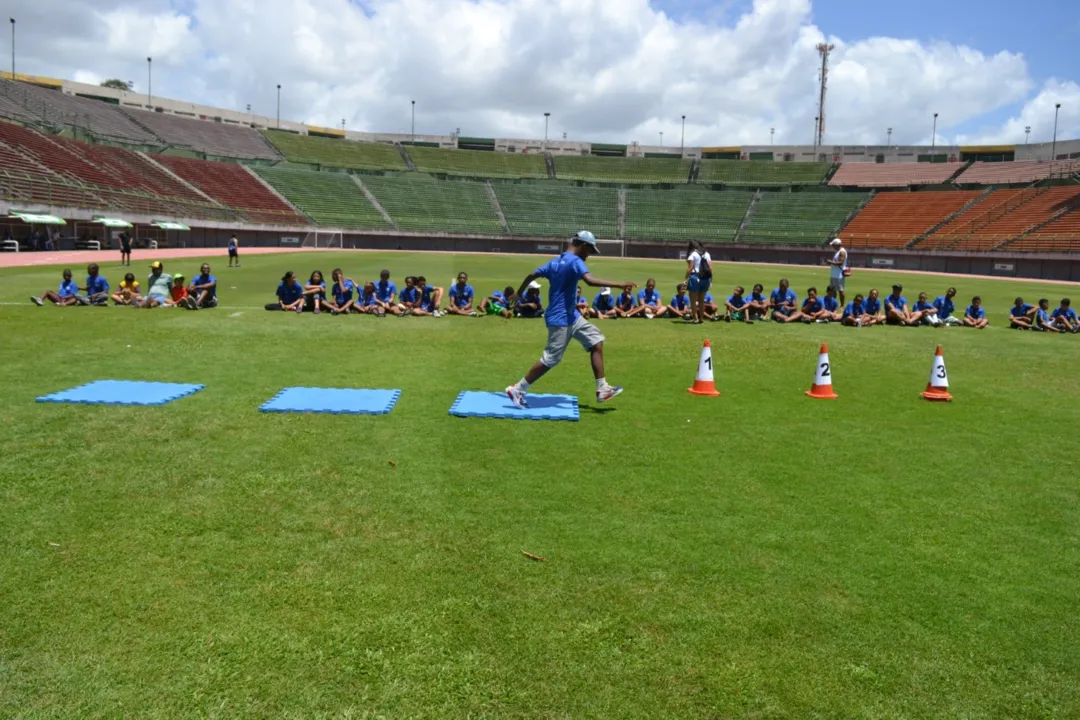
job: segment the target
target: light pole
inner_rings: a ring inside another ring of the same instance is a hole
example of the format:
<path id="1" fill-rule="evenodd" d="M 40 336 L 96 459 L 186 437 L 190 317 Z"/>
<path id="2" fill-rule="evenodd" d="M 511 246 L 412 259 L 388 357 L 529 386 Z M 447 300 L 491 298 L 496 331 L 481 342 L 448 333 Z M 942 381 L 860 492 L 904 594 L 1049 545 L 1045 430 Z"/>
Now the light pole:
<path id="1" fill-rule="evenodd" d="M 661 131 L 659 132 L 660 142 L 660 147 L 663 148 L 663 131 Z"/>
<path id="2" fill-rule="evenodd" d="M 685 131 L 685 127 L 686 115 L 682 115 L 682 131 L 680 145 L 680 153 L 684 153 Z"/>
<path id="3" fill-rule="evenodd" d="M 545 124 L 544 142 L 544 146 L 545 150 L 547 149 L 550 112 L 544 112 Z"/>
<path id="4" fill-rule="evenodd" d="M 13 18 L 9 18 L 11 26 L 11 78 L 13 82 L 15 79 L 15 30 L 16 20 Z"/>
<path id="5" fill-rule="evenodd" d="M 888 129 L 887 127 L 887 146 L 891 146 L 891 137 L 893 130 L 890 126 Z"/>
<path id="6" fill-rule="evenodd" d="M 148 106 L 152 108 L 152 58 L 147 56 L 148 70 Z"/>
<path id="7" fill-rule="evenodd" d="M 1030 126 L 1025 126 L 1025 145 L 1029 144 L 1029 139 L 1031 128 Z"/>
<path id="8" fill-rule="evenodd" d="M 774 138 L 775 128 L 770 128 L 770 145 L 774 144 L 773 143 Z"/>
<path id="9" fill-rule="evenodd" d="M 1061 106 L 1060 102 L 1055 105 L 1055 115 L 1052 145 L 1051 160 L 1052 164 L 1056 159 L 1056 136 L 1058 121 L 1058 114 Z M 1051 165 L 1051 173 L 1052 171 L 1053 165 Z"/>
<path id="10" fill-rule="evenodd" d="M 281 85 L 277 83 L 276 87 L 277 91 L 276 112 L 276 128 L 280 130 L 280 107 Z"/>
<path id="11" fill-rule="evenodd" d="M 346 123 L 346 119 L 344 118 L 342 118 L 341 122 L 342 130 L 345 131 Z"/>
<path id="12" fill-rule="evenodd" d="M 411 104 L 411 140 L 415 143 L 415 109 L 416 101 L 412 99 Z"/>
<path id="13" fill-rule="evenodd" d="M 814 121 L 814 155 L 816 159 L 818 152 L 818 139 L 819 116 L 815 116 Z"/>
<path id="14" fill-rule="evenodd" d="M 936 126 L 938 115 L 939 114 L 935 112 L 933 116 L 932 144 L 931 147 L 932 153 L 936 145 Z"/>

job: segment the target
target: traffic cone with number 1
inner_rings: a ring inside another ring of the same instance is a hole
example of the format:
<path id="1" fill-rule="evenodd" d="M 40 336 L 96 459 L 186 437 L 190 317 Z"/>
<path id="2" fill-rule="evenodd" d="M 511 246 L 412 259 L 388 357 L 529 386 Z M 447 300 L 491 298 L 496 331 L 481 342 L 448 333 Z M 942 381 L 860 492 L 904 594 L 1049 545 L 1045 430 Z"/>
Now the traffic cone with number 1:
<path id="1" fill-rule="evenodd" d="M 701 350 L 697 372 L 693 386 L 688 388 L 688 392 L 695 395 L 710 396 L 718 396 L 721 394 L 715 389 L 710 339 L 706 339 Z"/>
<path id="2" fill-rule="evenodd" d="M 820 349 L 819 356 L 814 379 L 811 389 L 805 393 L 809 397 L 817 399 L 836 399 L 838 396 L 833 392 L 832 385 L 832 379 L 831 364 L 829 360 L 828 349 L 826 344 L 822 344 Z"/>
<path id="3" fill-rule="evenodd" d="M 926 389 L 921 395 L 924 399 L 932 401 L 950 401 L 954 398 L 948 393 L 948 379 L 941 346 L 939 344 L 936 349 L 929 381 Z"/>

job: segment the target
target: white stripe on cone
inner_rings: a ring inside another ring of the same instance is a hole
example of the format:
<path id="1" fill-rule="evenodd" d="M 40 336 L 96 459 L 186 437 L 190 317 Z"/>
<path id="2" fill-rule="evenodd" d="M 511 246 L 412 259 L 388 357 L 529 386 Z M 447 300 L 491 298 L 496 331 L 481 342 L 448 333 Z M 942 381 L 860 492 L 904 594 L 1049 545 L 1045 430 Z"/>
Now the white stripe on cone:
<path id="1" fill-rule="evenodd" d="M 940 388 L 947 389 L 949 386 L 943 355 L 939 354 L 935 354 L 929 382 L 930 386 L 934 388 Z"/>

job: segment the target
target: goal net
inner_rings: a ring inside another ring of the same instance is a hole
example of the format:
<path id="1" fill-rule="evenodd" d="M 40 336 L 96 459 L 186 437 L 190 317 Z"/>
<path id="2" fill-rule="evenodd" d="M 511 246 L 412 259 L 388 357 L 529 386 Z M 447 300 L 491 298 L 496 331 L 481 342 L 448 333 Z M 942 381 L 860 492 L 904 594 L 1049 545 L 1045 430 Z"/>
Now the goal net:
<path id="1" fill-rule="evenodd" d="M 602 255 L 606 256 L 625 257 L 625 241 L 614 239 L 601 239 L 597 238 L 596 243 Z"/>
<path id="2" fill-rule="evenodd" d="M 313 231 L 307 233 L 300 247 L 323 249 L 332 248 L 342 248 L 342 232 L 318 231 Z"/>

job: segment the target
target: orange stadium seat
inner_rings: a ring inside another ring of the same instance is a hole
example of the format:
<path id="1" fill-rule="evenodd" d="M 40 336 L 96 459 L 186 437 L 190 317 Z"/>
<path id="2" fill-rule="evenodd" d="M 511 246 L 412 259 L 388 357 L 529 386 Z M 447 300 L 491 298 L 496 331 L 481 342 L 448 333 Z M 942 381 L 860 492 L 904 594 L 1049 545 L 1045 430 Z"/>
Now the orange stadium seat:
<path id="1" fill-rule="evenodd" d="M 894 248 L 903 247 L 979 196 L 979 191 L 927 191 L 923 192 L 891 192 L 879 193 L 844 228 L 838 235 L 850 246 Z"/>

